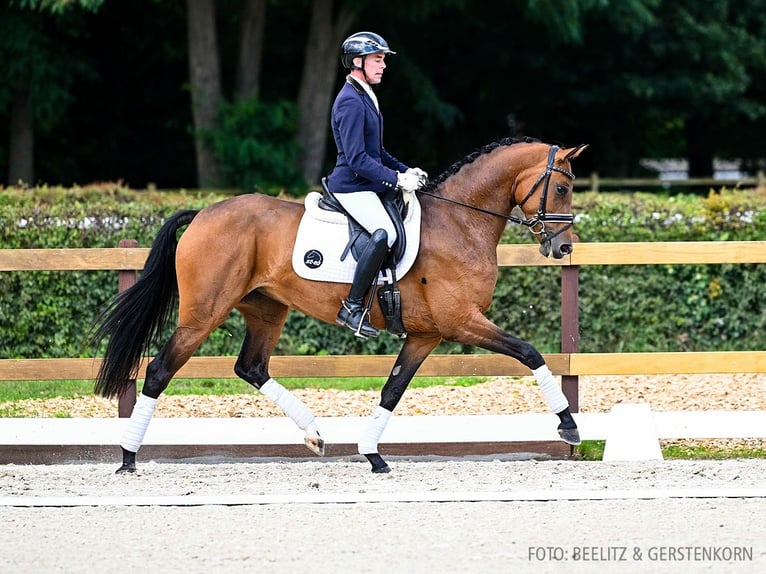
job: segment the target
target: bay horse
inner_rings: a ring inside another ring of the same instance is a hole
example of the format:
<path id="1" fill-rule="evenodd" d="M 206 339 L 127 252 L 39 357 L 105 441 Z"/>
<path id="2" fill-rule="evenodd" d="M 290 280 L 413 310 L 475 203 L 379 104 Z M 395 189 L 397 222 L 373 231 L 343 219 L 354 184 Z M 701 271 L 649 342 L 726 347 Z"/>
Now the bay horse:
<path id="1" fill-rule="evenodd" d="M 145 381 L 121 441 L 123 461 L 116 473 L 136 471 L 136 457 L 161 392 L 214 329 L 236 308 L 244 318 L 246 334 L 233 370 L 274 402 L 305 432 L 305 445 L 318 455 L 324 455 L 324 443 L 311 409 L 269 375 L 269 361 L 291 308 L 332 325 L 349 284 L 311 281 L 297 276 L 291 264 L 291 254 L 305 205 L 260 194 L 230 197 L 200 210 L 183 210 L 166 219 L 154 241 L 142 273 L 136 284 L 113 299 L 96 319 L 92 340 L 96 344 L 108 337 L 105 354 L 95 384 L 95 393 L 109 398 L 125 393 L 129 379 L 136 378 L 141 359 L 160 338 L 178 304 L 175 330 L 146 368 Z M 571 201 L 574 177 L 570 164 L 588 145 L 562 149 L 536 140 L 503 139 L 487 145 L 462 159 L 418 191 L 421 208 L 420 249 L 411 269 L 399 281 L 403 323 L 408 333 L 381 393 L 381 400 L 359 441 L 358 451 L 368 459 L 375 474 L 391 470 L 378 452 L 378 443 L 391 415 L 421 364 L 443 339 L 474 346 L 513 357 L 531 370 L 551 411 L 559 415 L 559 438 L 574 446 L 581 440 L 567 401 L 541 354 L 533 345 L 506 332 L 486 318 L 498 275 L 496 248 L 509 221 L 527 226 L 539 241 L 541 255 L 560 259 L 573 251 Z M 381 309 L 373 307 L 370 322 L 379 330 L 385 326 Z M 177 240 L 179 228 L 187 226 Z"/>

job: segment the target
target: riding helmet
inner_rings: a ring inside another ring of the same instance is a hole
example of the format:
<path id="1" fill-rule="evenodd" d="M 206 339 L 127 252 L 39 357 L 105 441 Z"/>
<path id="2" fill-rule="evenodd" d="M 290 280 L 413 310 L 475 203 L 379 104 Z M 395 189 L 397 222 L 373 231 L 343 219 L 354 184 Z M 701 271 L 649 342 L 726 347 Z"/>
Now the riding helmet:
<path id="1" fill-rule="evenodd" d="M 378 34 L 371 32 L 358 32 L 348 37 L 342 44 L 342 55 L 341 60 L 344 67 L 350 69 L 354 69 L 353 58 L 376 53 L 393 54 L 397 54 L 390 49 L 386 41 Z"/>

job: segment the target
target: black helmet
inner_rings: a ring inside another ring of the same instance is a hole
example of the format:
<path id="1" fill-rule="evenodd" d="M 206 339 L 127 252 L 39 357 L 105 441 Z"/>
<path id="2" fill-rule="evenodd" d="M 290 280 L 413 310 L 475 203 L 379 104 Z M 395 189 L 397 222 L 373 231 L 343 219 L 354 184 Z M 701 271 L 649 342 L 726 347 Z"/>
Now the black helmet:
<path id="1" fill-rule="evenodd" d="M 378 34 L 371 32 L 358 32 L 348 37 L 342 44 L 342 55 L 341 60 L 344 67 L 350 69 L 354 69 L 353 58 L 375 53 L 396 54 L 396 52 L 392 51 L 385 40 Z"/>

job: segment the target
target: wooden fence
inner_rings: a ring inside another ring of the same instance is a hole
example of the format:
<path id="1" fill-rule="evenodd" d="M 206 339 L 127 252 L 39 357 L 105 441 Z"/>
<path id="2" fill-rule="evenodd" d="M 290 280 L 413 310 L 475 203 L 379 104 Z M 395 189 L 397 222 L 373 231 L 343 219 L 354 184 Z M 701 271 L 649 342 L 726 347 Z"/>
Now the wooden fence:
<path id="1" fill-rule="evenodd" d="M 604 188 L 629 190 L 633 191 L 637 190 L 659 188 L 665 189 L 699 187 L 718 189 L 723 187 L 730 188 L 766 188 L 766 174 L 763 170 L 759 170 L 755 177 L 717 179 L 711 178 L 666 179 L 658 178 L 601 178 L 597 172 L 593 172 L 587 177 L 578 177 L 574 183 L 575 187 L 590 190 L 597 192 Z"/>
<path id="2" fill-rule="evenodd" d="M 554 374 L 562 376 L 562 386 L 575 413 L 579 410 L 578 377 L 583 375 L 766 373 L 766 351 L 736 352 L 592 353 L 579 353 L 579 267 L 585 265 L 593 265 L 766 263 L 766 241 L 744 242 L 726 242 L 586 243 L 578 243 L 572 253 L 560 260 L 543 259 L 535 245 L 501 245 L 497 247 L 498 266 L 557 266 L 561 268 L 561 353 L 547 354 L 546 359 Z M 124 289 L 134 282 L 138 271 L 142 269 L 149 250 L 137 247 L 135 241 L 125 239 L 118 248 L 60 249 L 0 249 L 0 272 L 47 270 L 113 270 L 117 272 L 119 289 Z M 269 369 L 276 378 L 388 376 L 395 357 L 386 355 L 360 356 L 274 356 Z M 55 359 L 0 359 L 0 381 L 94 379 L 100 365 L 100 359 L 67 358 Z M 436 354 L 429 357 L 418 372 L 418 376 L 490 376 L 529 375 L 529 370 L 511 358 L 495 354 L 443 355 Z M 233 366 L 236 357 L 195 357 L 178 373 L 177 378 L 234 378 Z M 119 415 L 128 417 L 135 400 L 135 391 L 120 402 Z"/>

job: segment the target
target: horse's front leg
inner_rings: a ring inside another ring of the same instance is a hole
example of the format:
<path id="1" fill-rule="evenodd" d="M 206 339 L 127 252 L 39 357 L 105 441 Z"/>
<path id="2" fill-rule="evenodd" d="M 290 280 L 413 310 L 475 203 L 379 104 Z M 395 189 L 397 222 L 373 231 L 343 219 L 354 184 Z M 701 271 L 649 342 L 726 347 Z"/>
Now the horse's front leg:
<path id="1" fill-rule="evenodd" d="M 365 430 L 358 444 L 358 452 L 366 457 L 371 464 L 373 473 L 388 473 L 391 469 L 378 452 L 378 443 L 392 415 L 393 411 L 402 397 L 411 380 L 425 359 L 441 340 L 440 336 L 420 337 L 411 335 L 406 340 L 397 358 L 390 374 L 381 392 L 381 400 Z"/>
<path id="2" fill-rule="evenodd" d="M 559 417 L 558 431 L 560 438 L 570 445 L 579 445 L 581 441 L 578 429 L 570 411 L 568 401 L 541 354 L 534 346 L 501 330 L 482 314 L 478 313 L 469 320 L 462 323 L 460 329 L 452 336 L 444 338 L 465 344 L 469 344 L 509 356 L 519 361 L 530 369 L 551 411 Z"/>

